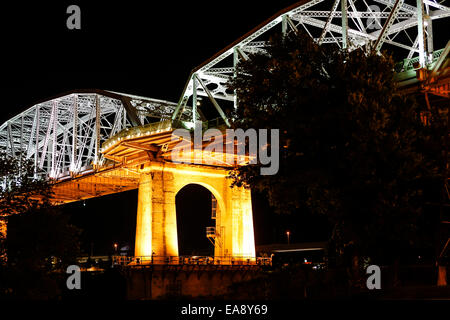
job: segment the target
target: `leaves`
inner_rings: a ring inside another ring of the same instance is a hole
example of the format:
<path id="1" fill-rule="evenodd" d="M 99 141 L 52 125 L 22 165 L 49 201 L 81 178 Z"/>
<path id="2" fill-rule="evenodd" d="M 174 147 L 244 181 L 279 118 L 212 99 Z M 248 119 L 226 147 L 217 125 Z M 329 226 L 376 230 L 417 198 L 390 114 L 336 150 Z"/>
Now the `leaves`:
<path id="1" fill-rule="evenodd" d="M 237 67 L 237 77 L 229 82 L 229 88 L 237 91 L 239 106 L 233 115 L 233 126 L 245 129 L 280 128 L 280 146 L 287 146 L 280 149 L 280 170 L 276 176 L 259 176 L 259 165 L 237 168 L 230 174 L 236 184 L 250 186 L 267 194 L 272 206 L 281 214 L 305 210 L 327 215 L 339 234 L 342 243 L 352 243 L 362 252 L 375 255 L 384 250 L 394 250 L 394 244 L 408 245 L 417 238 L 418 222 L 423 215 L 429 196 L 443 180 L 443 162 L 441 148 L 445 127 L 439 112 L 435 111 L 427 126 L 419 119 L 423 108 L 410 97 L 402 96 L 395 86 L 392 58 L 358 50 L 347 53 L 330 46 L 319 46 L 305 34 L 284 36 L 271 38 L 267 55 L 259 54 L 249 55 L 250 60 L 240 62 Z"/>
<path id="2" fill-rule="evenodd" d="M 39 172 L 35 173 L 34 164 L 31 159 L 27 159 L 23 154 L 16 157 L 11 156 L 4 152 L 0 152 L 0 218 L 5 218 L 13 214 L 17 214 L 25 212 L 32 208 L 36 208 L 42 206 L 49 206 L 51 190 L 48 180 L 41 178 Z"/>
<path id="3" fill-rule="evenodd" d="M 39 172 L 35 172 L 33 161 L 22 156 L 13 157 L 5 153 L 0 153 L 0 219 L 7 221 L 7 239 L 0 239 L 0 258 L 4 258 L 0 262 L 0 296 L 27 298 L 38 299 L 53 297 L 60 293 L 55 278 L 59 277 L 55 270 L 64 270 L 65 266 L 76 262 L 76 258 L 80 251 L 79 242 L 79 235 L 80 231 L 69 223 L 69 217 L 62 214 L 57 207 L 52 206 L 50 202 L 51 190 L 50 182 Z M 6 249 L 7 259 L 4 253 Z"/>

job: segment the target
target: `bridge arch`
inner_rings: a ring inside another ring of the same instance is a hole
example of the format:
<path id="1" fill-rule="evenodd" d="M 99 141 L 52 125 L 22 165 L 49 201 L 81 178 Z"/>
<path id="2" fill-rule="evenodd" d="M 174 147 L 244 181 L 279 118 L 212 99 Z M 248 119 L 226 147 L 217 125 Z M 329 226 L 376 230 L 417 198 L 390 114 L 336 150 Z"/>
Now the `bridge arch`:
<path id="1" fill-rule="evenodd" d="M 232 257 L 236 259 L 255 259 L 255 251 L 251 197 L 250 189 L 231 187 L 231 181 L 227 178 L 228 170 L 223 168 L 167 163 L 163 166 L 154 163 L 141 169 L 141 178 L 139 186 L 135 253 L 136 257 L 175 257 L 179 257 L 177 227 L 176 204 L 176 196 L 183 187 L 193 184 L 199 185 L 209 190 L 216 199 L 219 209 L 216 216 L 215 234 L 210 235 L 216 241 L 214 253 L 215 257 Z"/>
<path id="2" fill-rule="evenodd" d="M 197 187 L 199 192 L 202 189 L 208 192 L 212 197 L 209 212 L 210 224 L 205 224 L 206 217 L 202 217 L 203 213 L 201 210 L 195 211 L 195 215 L 191 218 L 197 220 L 201 224 L 201 228 L 195 228 L 196 232 L 200 232 L 200 235 L 192 235 L 194 237 L 202 238 L 210 243 L 213 247 L 212 251 L 214 256 L 221 257 L 225 255 L 224 248 L 225 234 L 225 229 L 221 222 L 222 222 L 223 215 L 226 211 L 226 205 L 224 200 L 224 196 L 220 191 L 220 186 L 214 185 L 214 181 L 205 182 L 198 178 L 186 183 L 184 180 L 178 184 L 175 190 L 176 213 L 177 225 L 177 233 L 179 254 L 183 254 L 185 251 L 182 242 L 185 238 L 186 233 L 190 231 L 178 224 L 181 222 L 187 222 L 183 216 L 185 208 L 181 207 L 182 203 L 180 203 L 178 197 L 182 192 L 188 188 L 193 188 Z M 214 206 L 215 208 L 214 212 L 211 211 Z M 201 202 L 198 206 L 202 207 Z M 198 250 L 203 248 L 194 248 Z M 193 229 L 191 225 L 189 229 Z"/>
<path id="3" fill-rule="evenodd" d="M 220 214 L 220 207 L 223 207 L 211 191 L 211 190 L 204 185 L 196 183 L 190 183 L 181 188 L 175 195 L 176 212 L 178 247 L 180 257 L 193 255 L 198 256 L 214 256 L 216 247 L 220 249 L 216 240 L 216 221 Z"/>
<path id="4" fill-rule="evenodd" d="M 178 184 L 176 189 L 175 190 L 175 196 L 185 187 L 191 185 L 198 185 L 203 187 L 209 191 L 215 198 L 219 207 L 219 210 L 223 212 L 226 210 L 226 207 L 223 196 L 218 190 L 221 190 L 217 188 L 211 183 L 207 183 L 200 180 L 193 180 L 192 182 L 188 182 L 188 183 L 185 182 Z"/>

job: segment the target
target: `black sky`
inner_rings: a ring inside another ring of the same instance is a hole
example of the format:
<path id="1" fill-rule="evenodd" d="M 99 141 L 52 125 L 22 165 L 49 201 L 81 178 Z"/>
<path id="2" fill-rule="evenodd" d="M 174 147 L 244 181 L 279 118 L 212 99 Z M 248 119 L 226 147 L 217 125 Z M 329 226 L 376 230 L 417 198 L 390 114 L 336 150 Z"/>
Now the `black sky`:
<path id="1" fill-rule="evenodd" d="M 53 3 L 43 1 L 26 3 L 19 2 L 8 5 L 2 12 L 1 26 L 2 34 L 2 80 L 1 84 L 2 98 L 2 122 L 40 100 L 76 88 L 93 88 L 113 90 L 156 98 L 177 101 L 191 70 L 195 67 L 278 11 L 292 4 L 294 0 L 262 1 L 249 0 L 239 1 L 146 1 L 131 0 L 118 2 L 104 1 L 60 1 Z M 82 30 L 68 30 L 66 26 L 66 7 L 71 4 L 78 4 L 81 9 Z"/>
<path id="2" fill-rule="evenodd" d="M 119 91 L 173 101 L 178 101 L 190 71 L 195 67 L 279 11 L 293 4 L 296 0 L 263 1 L 259 0 L 195 1 L 142 1 L 132 0 L 115 2 L 102 0 L 89 1 L 71 0 L 55 1 L 17 1 L 2 5 L 0 24 L 1 40 L 1 123 L 36 102 L 72 89 L 93 88 Z M 82 30 L 67 30 L 66 25 L 66 9 L 72 3 L 81 7 Z M 434 32 L 446 32 L 445 24 L 435 22 Z M 436 49 L 445 46 L 446 37 L 440 37 L 445 40 L 440 42 L 436 36 Z"/>

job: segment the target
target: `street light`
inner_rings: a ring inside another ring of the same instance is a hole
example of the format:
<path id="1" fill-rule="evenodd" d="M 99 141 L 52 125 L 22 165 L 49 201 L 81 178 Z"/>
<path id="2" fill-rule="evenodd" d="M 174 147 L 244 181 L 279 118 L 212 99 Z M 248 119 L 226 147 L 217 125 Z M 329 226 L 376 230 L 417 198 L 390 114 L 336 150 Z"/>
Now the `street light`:
<path id="1" fill-rule="evenodd" d="M 290 244 L 290 231 L 288 231 L 286 232 L 288 245 Z"/>
<path id="2" fill-rule="evenodd" d="M 115 243 L 114 244 L 115 253 L 117 254 L 118 245 L 119 244 Z"/>

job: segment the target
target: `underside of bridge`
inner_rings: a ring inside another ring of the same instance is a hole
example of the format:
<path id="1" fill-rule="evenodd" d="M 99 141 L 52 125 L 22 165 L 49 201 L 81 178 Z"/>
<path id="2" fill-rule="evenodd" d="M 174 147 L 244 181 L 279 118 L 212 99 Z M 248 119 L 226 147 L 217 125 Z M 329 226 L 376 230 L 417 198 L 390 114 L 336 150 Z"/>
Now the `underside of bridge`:
<path id="1" fill-rule="evenodd" d="M 232 258 L 237 263 L 244 260 L 248 263 L 255 263 L 255 251 L 251 197 L 249 189 L 235 187 L 231 187 L 231 180 L 227 178 L 229 170 L 233 167 L 236 160 L 234 153 L 227 159 L 226 154 L 216 154 L 213 162 L 210 152 L 204 151 L 205 143 L 200 150 L 195 150 L 192 142 L 184 136 L 179 136 L 173 127 L 170 120 L 124 130 L 106 142 L 101 151 L 108 166 L 97 168 L 91 172 L 54 182 L 54 202 L 65 203 L 138 188 L 138 205 L 134 263 L 179 263 L 175 199 L 179 190 L 190 184 L 198 184 L 209 190 L 217 201 L 217 210 L 215 210 L 215 226 L 205 230 L 204 236 L 209 238 L 214 245 L 215 259 L 221 263 L 230 264 Z M 180 155 L 175 162 L 172 158 L 174 154 Z M 195 212 L 192 212 L 192 219 L 195 219 Z"/>
<path id="2" fill-rule="evenodd" d="M 135 256 L 139 263 L 178 263 L 178 246 L 175 198 L 179 190 L 190 184 L 197 184 L 203 186 L 211 192 L 217 201 L 217 208 L 215 217 L 216 223 L 215 228 L 209 230 L 208 236 L 213 240 L 216 258 L 222 257 L 223 263 L 228 259 L 255 261 L 255 251 L 252 210 L 250 190 L 231 186 L 231 180 L 227 178 L 229 170 L 234 164 L 216 163 L 209 161 L 206 166 L 201 158 L 208 154 L 203 150 L 195 150 L 191 141 L 184 140 L 182 136 L 178 136 L 172 127 L 170 122 L 159 123 L 157 127 L 150 125 L 129 130 L 107 142 L 102 151 L 105 157 L 114 161 L 120 165 L 121 170 L 131 172 L 139 177 L 138 182 L 138 206 L 135 251 Z M 190 150 L 175 162 L 171 161 L 174 153 L 181 144 L 184 150 Z M 196 212 L 191 212 L 194 220 Z"/>

